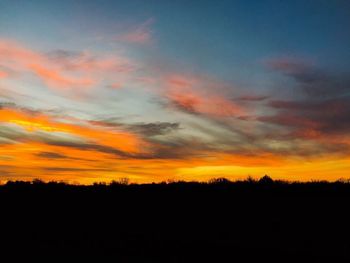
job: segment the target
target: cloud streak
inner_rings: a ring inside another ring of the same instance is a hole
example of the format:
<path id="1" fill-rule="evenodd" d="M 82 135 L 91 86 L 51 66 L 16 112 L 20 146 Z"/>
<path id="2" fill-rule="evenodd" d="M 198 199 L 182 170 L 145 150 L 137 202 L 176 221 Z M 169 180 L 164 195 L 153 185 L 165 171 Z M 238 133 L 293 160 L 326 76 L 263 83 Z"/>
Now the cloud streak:
<path id="1" fill-rule="evenodd" d="M 173 75 L 166 78 L 166 82 L 165 84 L 167 88 L 166 92 L 166 96 L 174 107 L 185 112 L 195 114 L 201 114 L 220 117 L 236 117 L 244 114 L 244 109 L 239 105 L 219 94 L 223 84 L 203 78 L 193 76 L 177 75 Z"/>
<path id="2" fill-rule="evenodd" d="M 154 23 L 154 19 L 150 18 L 140 25 L 137 26 L 131 29 L 130 31 L 120 35 L 116 37 L 116 40 L 119 41 L 131 44 L 145 45 L 150 44 L 154 42 L 152 26 Z"/>
<path id="3" fill-rule="evenodd" d="M 285 140 L 301 140 L 300 144 L 313 143 L 315 155 L 321 150 L 324 154 L 348 154 L 350 146 L 349 142 L 350 122 L 350 99 L 349 95 L 350 87 L 350 79 L 345 75 L 336 75 L 322 70 L 312 65 L 300 60 L 290 59 L 283 58 L 270 62 L 269 66 L 275 70 L 294 80 L 294 97 L 287 100 L 279 99 L 272 99 L 265 105 L 272 110 L 273 114 L 260 116 L 256 119 L 262 123 L 275 125 L 284 131 Z"/>
<path id="4" fill-rule="evenodd" d="M 73 93 L 78 89 L 85 89 L 103 85 L 109 82 L 112 83 L 125 81 L 129 73 L 135 69 L 135 64 L 124 57 L 115 55 L 106 57 L 85 52 L 75 52 L 63 50 L 58 50 L 46 53 L 39 52 L 26 47 L 14 41 L 0 39 L 0 66 L 8 70 L 17 73 L 12 77 L 24 77 L 29 74 L 35 76 L 47 87 L 55 90 L 62 91 L 67 90 Z M 3 78 L 9 78 L 11 75 L 2 70 L 0 76 Z"/>

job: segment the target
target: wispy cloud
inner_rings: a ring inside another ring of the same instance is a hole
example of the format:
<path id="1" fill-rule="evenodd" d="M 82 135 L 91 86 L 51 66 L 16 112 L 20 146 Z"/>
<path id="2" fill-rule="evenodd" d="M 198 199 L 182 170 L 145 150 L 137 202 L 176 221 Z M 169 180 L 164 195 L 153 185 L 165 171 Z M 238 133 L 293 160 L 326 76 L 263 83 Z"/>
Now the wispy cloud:
<path id="1" fill-rule="evenodd" d="M 264 95 L 245 95 L 238 97 L 233 100 L 235 100 L 239 101 L 256 102 L 263 101 L 267 100 L 270 96 Z"/>
<path id="2" fill-rule="evenodd" d="M 99 55 L 92 54 L 89 52 L 76 52 L 61 50 L 57 50 L 46 53 L 39 52 L 24 46 L 17 42 L 0 39 L 0 54 L 1 66 L 16 73 L 16 78 L 23 77 L 27 74 L 35 75 L 46 87 L 61 91 L 65 90 L 73 93 L 78 89 L 84 89 L 108 84 L 112 85 L 117 82 L 125 81 L 129 73 L 135 69 L 135 65 L 127 58 L 113 54 L 106 57 Z M 2 70 L 0 76 L 5 77 L 12 77 Z"/>
<path id="3" fill-rule="evenodd" d="M 152 27 L 155 21 L 154 18 L 150 18 L 141 24 L 132 28 L 127 32 L 116 37 L 116 40 L 119 41 L 128 43 L 141 45 L 150 44 L 154 42 L 153 32 Z"/>
<path id="4" fill-rule="evenodd" d="M 207 78 L 201 78 L 197 76 L 175 75 L 171 75 L 166 78 L 166 82 L 165 84 L 167 88 L 166 92 L 166 96 L 175 107 L 185 112 L 202 114 L 214 116 L 227 117 L 236 117 L 244 114 L 244 110 L 242 107 L 231 100 L 226 98 L 224 95 L 220 95 L 220 92 L 223 92 L 222 85 L 218 82 L 213 81 Z"/>
<path id="5" fill-rule="evenodd" d="M 336 96 L 341 96 L 348 93 L 350 88 L 349 87 L 350 79 L 348 74 L 338 75 L 318 67 L 313 63 L 305 59 L 284 57 L 284 58 L 271 59 L 267 63 L 268 67 L 293 79 L 295 82 L 299 95 L 303 95 L 313 99 L 317 97 L 320 98 L 330 98 Z"/>
<path id="6" fill-rule="evenodd" d="M 288 100 L 278 99 L 271 99 L 266 105 L 273 110 L 273 114 L 261 116 L 257 120 L 267 123 L 273 124 L 285 129 L 288 140 L 301 139 L 304 143 L 309 142 L 313 142 L 317 143 L 318 149 L 322 149 L 327 153 L 343 152 L 345 154 L 349 151 L 350 111 L 350 79 L 345 75 L 336 75 L 321 69 L 300 59 L 288 59 L 287 58 L 272 60 L 269 64 L 269 66 L 294 80 L 294 97 L 290 97 Z"/>

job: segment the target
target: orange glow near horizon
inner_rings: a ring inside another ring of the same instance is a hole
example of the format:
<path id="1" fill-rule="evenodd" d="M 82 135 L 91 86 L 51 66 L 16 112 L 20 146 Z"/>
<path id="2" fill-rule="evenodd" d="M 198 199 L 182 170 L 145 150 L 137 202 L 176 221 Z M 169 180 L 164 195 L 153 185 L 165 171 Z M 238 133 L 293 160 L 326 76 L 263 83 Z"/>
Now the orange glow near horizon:
<path id="1" fill-rule="evenodd" d="M 94 182 L 108 182 L 126 177 L 132 182 L 142 183 L 151 182 L 157 182 L 169 180 L 204 181 L 217 177 L 225 177 L 232 180 L 244 179 L 248 176 L 258 178 L 267 173 L 275 179 L 306 181 L 311 180 L 328 180 L 332 181 L 342 178 L 346 178 L 350 165 L 350 160 L 346 158 L 339 159 L 321 158 L 306 161 L 302 161 L 270 154 L 261 154 L 257 156 L 244 156 L 210 152 L 207 157 L 190 158 L 181 160 L 171 159 L 166 160 L 119 157 L 109 153 L 91 149 L 68 147 L 62 145 L 46 144 L 42 142 L 23 138 L 22 141 L 11 144 L 5 144 L 0 149 L 0 165 L 4 171 L 8 170 L 8 177 L 5 173 L 2 177 L 2 182 L 9 180 L 30 180 L 38 178 L 48 181 L 53 180 L 74 183 L 90 184 Z M 140 153 L 147 143 L 143 141 L 134 134 L 123 132 L 117 132 L 96 127 L 79 126 L 56 121 L 47 116 L 41 115 L 33 115 L 14 110 L 0 110 L 0 123 L 15 124 L 30 133 L 42 131 L 52 134 L 65 133 L 81 137 L 87 140 L 93 140 L 101 144 L 131 153 Z M 46 157 L 38 153 L 52 153 L 54 158 Z"/>

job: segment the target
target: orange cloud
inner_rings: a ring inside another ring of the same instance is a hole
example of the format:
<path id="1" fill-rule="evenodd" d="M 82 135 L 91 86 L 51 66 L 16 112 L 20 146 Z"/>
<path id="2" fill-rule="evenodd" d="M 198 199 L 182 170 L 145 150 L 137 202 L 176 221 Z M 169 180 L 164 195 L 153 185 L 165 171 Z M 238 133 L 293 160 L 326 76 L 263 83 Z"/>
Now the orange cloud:
<path id="1" fill-rule="evenodd" d="M 244 113 L 244 109 L 230 100 L 219 94 L 220 92 L 220 84 L 215 82 L 205 83 L 209 80 L 196 77 L 188 77 L 180 75 L 173 75 L 168 77 L 166 81 L 168 87 L 166 96 L 179 108 L 189 112 L 206 114 L 208 115 L 226 117 L 239 116 Z"/>
<path id="2" fill-rule="evenodd" d="M 90 87 L 95 83 L 93 80 L 89 79 L 82 79 L 70 78 L 66 76 L 63 76 L 59 71 L 51 70 L 40 65 L 39 65 L 34 64 L 29 67 L 49 86 L 54 87 L 70 88 L 75 87 Z"/>
<path id="3" fill-rule="evenodd" d="M 2 62 L 3 63 L 10 66 L 11 67 L 22 66 L 27 63 L 26 62 L 30 61 L 41 60 L 41 55 L 26 48 L 22 46 L 19 43 L 15 42 L 17 41 L 0 39 L 0 55 Z"/>
<path id="4" fill-rule="evenodd" d="M 129 78 L 129 74 L 135 69 L 135 64 L 128 59 L 120 56 L 113 55 L 106 58 L 102 56 L 91 54 L 88 52 L 74 52 L 59 50 L 47 53 L 42 53 L 29 49 L 14 41 L 4 40 L 0 39 L 0 60 L 3 66 L 14 72 L 21 74 L 26 73 L 34 74 L 38 78 L 48 87 L 57 90 L 71 88 L 71 89 L 92 87 L 99 84 L 118 83 L 124 82 Z M 0 77 L 8 76 L 1 70 Z"/>
<path id="5" fill-rule="evenodd" d="M 0 78 L 6 78 L 8 75 L 9 74 L 3 71 L 0 71 Z"/>
<path id="6" fill-rule="evenodd" d="M 53 132 L 51 133 L 59 132 L 77 136 L 84 138 L 88 141 L 111 147 L 130 153 L 138 153 L 145 144 L 142 140 L 134 134 L 123 131 L 113 131 L 93 126 L 78 125 L 65 123 L 43 114 L 36 114 L 34 115 L 10 109 L 2 109 L 0 112 L 0 122 L 3 123 L 14 124 L 20 126 L 29 132 L 38 131 Z"/>
<path id="7" fill-rule="evenodd" d="M 119 83 L 112 83 L 110 86 L 110 88 L 115 89 L 119 89 L 123 86 Z"/>

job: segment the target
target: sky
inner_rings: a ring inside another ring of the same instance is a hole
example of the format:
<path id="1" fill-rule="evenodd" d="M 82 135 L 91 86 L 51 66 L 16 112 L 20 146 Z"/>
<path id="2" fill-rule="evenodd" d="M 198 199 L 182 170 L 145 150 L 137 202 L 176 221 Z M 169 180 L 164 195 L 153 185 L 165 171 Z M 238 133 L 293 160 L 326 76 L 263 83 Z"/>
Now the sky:
<path id="1" fill-rule="evenodd" d="M 88 184 L 129 178 L 130 182 L 141 183 L 168 181 L 206 181 L 212 178 L 225 177 L 232 180 L 240 180 L 248 177 L 259 178 L 265 174 L 275 179 L 296 181 L 350 179 L 350 2 L 345 0 L 300 0 L 282 1 L 272 0 L 190 1 L 132 0 L 124 1 L 60 0 L 0 0 L 0 181 L 40 179 L 46 181 L 62 181 L 70 183 Z"/>

